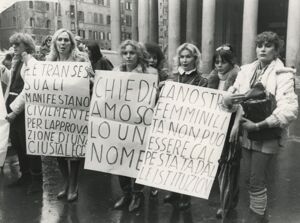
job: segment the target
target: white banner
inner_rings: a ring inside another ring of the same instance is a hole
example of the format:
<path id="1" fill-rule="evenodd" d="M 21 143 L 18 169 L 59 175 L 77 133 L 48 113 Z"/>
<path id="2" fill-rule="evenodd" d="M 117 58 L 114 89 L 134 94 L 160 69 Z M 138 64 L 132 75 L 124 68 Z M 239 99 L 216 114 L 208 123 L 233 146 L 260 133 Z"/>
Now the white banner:
<path id="1" fill-rule="evenodd" d="M 189 195 L 207 199 L 209 195 L 218 167 L 218 161 L 224 145 L 231 114 L 220 109 L 219 104 L 223 97 L 223 92 L 212 89 L 173 82 L 167 82 L 160 94 L 159 100 L 155 108 L 149 137 L 146 151 L 143 163 L 136 180 L 137 183 Z"/>
<path id="2" fill-rule="evenodd" d="M 97 71 L 91 104 L 90 111 L 88 142 L 85 161 L 85 169 L 89 169 L 104 172 L 132 177 L 136 177 L 138 171 L 142 162 L 145 151 L 146 141 L 151 123 L 152 115 L 155 102 L 157 85 L 157 75 L 137 73 L 132 73 L 109 71 Z"/>
<path id="3" fill-rule="evenodd" d="M 84 157 L 87 138 L 90 99 L 89 92 L 89 78 L 86 69 L 89 63 L 69 62 L 35 62 L 25 74 L 25 82 L 24 86 L 26 103 L 25 109 L 27 153 L 33 155 L 63 156 L 64 157 Z"/>
<path id="4" fill-rule="evenodd" d="M 4 164 L 4 163 L 6 156 L 8 143 L 9 133 L 9 124 L 5 119 L 7 113 L 5 105 L 4 97 L 3 97 L 1 81 L 0 82 L 0 166 L 1 168 Z"/>

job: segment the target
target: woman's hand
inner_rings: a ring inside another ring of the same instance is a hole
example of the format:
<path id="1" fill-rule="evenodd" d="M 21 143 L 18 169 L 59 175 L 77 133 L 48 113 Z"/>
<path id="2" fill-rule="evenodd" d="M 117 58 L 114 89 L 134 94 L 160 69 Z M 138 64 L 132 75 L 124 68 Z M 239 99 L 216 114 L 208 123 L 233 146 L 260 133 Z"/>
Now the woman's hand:
<path id="1" fill-rule="evenodd" d="M 226 94 L 228 95 L 224 95 L 223 102 L 225 106 L 230 107 L 235 104 L 239 104 L 244 100 L 245 96 L 245 94 Z"/>
<path id="2" fill-rule="evenodd" d="M 7 115 L 5 118 L 9 123 L 12 123 L 15 118 L 16 118 L 17 114 L 13 112 L 12 112 L 8 114 Z"/>
<path id="3" fill-rule="evenodd" d="M 242 125 L 243 129 L 244 129 L 249 132 L 256 131 L 260 130 L 259 129 L 257 125 L 255 125 L 257 124 L 253 122 L 248 119 L 244 118 L 242 118 Z"/>
<path id="4" fill-rule="evenodd" d="M 92 67 L 89 66 L 85 68 L 88 74 L 91 78 L 94 78 L 95 77 L 95 73 L 92 68 Z"/>

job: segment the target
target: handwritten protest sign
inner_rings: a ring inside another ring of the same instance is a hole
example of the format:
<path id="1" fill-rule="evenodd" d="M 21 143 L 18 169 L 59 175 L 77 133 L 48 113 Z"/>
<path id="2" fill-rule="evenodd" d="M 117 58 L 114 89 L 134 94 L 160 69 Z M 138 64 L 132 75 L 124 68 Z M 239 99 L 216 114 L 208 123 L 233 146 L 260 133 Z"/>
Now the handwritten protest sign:
<path id="1" fill-rule="evenodd" d="M 3 97 L 1 81 L 0 83 L 0 166 L 1 168 L 4 164 L 4 163 L 6 156 L 8 143 L 9 133 L 9 127 L 10 127 L 8 122 L 5 118 L 5 117 L 7 114 L 7 112 L 5 106 L 5 102 Z"/>
<path id="2" fill-rule="evenodd" d="M 136 177 L 137 173 L 140 168 L 145 151 L 146 141 L 151 123 L 156 95 L 157 79 L 157 75 L 148 74 L 106 71 L 97 72 L 90 109 L 88 142 L 85 163 L 85 169 L 89 169 L 99 171 L 132 177 Z"/>
<path id="3" fill-rule="evenodd" d="M 218 160 L 221 154 L 225 139 L 230 118 L 230 114 L 221 110 L 218 105 L 222 98 L 222 92 L 212 89 L 183 84 L 172 82 L 167 82 L 160 94 L 159 100 L 155 108 L 154 114 L 144 159 L 136 181 L 138 183 L 176 192 L 208 199 L 218 166 Z"/>
<path id="4" fill-rule="evenodd" d="M 61 157 L 84 157 L 87 140 L 88 122 L 90 100 L 89 93 L 89 78 L 85 68 L 88 66 L 88 63 L 68 62 L 35 62 L 26 73 L 25 78 L 24 91 L 26 103 L 25 107 L 26 127 L 26 133 L 27 153 L 34 155 L 63 156 Z"/>

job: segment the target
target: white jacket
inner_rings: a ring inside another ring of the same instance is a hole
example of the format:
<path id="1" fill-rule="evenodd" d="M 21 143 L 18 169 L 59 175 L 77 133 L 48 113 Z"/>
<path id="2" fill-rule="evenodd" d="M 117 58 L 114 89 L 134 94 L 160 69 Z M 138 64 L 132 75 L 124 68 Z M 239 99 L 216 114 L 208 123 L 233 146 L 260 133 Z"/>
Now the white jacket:
<path id="1" fill-rule="evenodd" d="M 268 92 L 272 93 L 275 97 L 277 103 L 277 107 L 273 112 L 266 120 L 270 128 L 271 127 L 280 127 L 284 128 L 288 126 L 291 122 L 297 118 L 298 110 L 298 101 L 297 96 L 294 89 L 294 74 L 287 69 L 284 69 L 284 66 L 280 59 L 275 59 L 277 60 L 273 60 L 264 73 L 262 77 L 261 81 Z M 250 88 L 250 81 L 259 62 L 260 61 L 256 61 L 252 63 L 242 66 L 240 71 L 234 84 L 229 90 L 232 94 L 234 92 L 242 94 L 247 92 Z"/>

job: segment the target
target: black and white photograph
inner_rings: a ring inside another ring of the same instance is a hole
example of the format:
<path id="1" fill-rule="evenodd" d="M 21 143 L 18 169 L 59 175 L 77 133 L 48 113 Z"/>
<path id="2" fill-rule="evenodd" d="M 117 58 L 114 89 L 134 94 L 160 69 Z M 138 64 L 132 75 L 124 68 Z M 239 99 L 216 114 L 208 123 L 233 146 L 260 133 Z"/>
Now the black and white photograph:
<path id="1" fill-rule="evenodd" d="M 300 74 L 300 0 L 32 0 L 0 0 L 0 223 L 300 223 L 300 119 L 299 114 Z"/>

